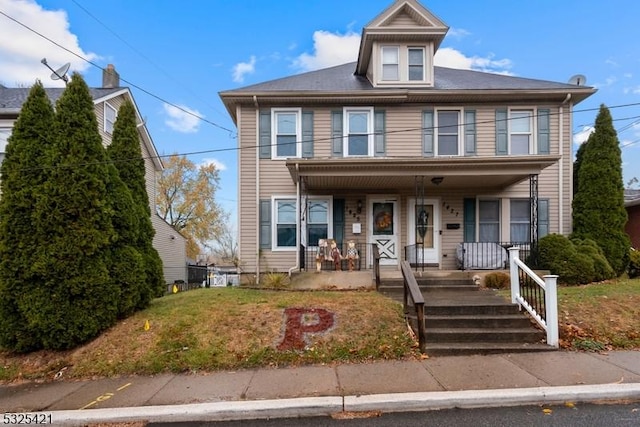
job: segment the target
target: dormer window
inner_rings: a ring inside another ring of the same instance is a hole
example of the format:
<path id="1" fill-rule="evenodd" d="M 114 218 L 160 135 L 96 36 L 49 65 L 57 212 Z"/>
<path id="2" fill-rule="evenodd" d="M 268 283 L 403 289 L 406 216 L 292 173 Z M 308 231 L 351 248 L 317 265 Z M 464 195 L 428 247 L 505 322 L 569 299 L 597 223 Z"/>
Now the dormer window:
<path id="1" fill-rule="evenodd" d="M 388 86 L 431 85 L 432 81 L 431 59 L 433 46 L 429 44 L 425 45 L 410 45 L 379 45 L 378 49 L 378 66 L 379 73 L 376 80 L 378 85 Z"/>
<path id="2" fill-rule="evenodd" d="M 425 79 L 424 67 L 425 63 L 425 48 L 420 48 L 412 47 L 408 49 L 408 79 L 411 81 L 424 81 Z"/>
<path id="3" fill-rule="evenodd" d="M 399 48 L 391 46 L 384 46 L 382 49 L 382 80 L 387 81 L 399 81 Z"/>

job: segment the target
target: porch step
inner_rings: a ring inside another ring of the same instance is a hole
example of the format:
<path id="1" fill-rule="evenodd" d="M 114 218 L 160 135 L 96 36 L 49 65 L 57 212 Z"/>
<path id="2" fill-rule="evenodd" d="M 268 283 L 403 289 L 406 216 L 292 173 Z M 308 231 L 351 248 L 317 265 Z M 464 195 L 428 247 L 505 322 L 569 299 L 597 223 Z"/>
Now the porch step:
<path id="1" fill-rule="evenodd" d="M 441 278 L 417 278 L 420 288 L 425 300 L 426 351 L 428 355 L 482 354 L 529 351 L 547 351 L 556 349 L 544 343 L 545 335 L 543 331 L 534 326 L 530 319 L 520 311 L 519 307 L 493 291 L 482 289 L 474 283 L 471 278 L 457 278 L 453 279 Z M 401 303 L 403 298 L 403 285 L 401 280 L 392 281 L 385 280 L 378 290 Z M 416 331 L 416 317 L 410 315 L 408 319 Z"/>
<path id="2" fill-rule="evenodd" d="M 429 328 L 472 328 L 476 327 L 489 328 L 528 328 L 531 324 L 530 320 L 521 314 L 505 314 L 501 315 L 493 314 L 482 314 L 478 315 L 428 315 L 425 321 Z"/>
<path id="3" fill-rule="evenodd" d="M 480 354 L 491 354 L 514 353 L 533 352 L 556 351 L 556 349 L 543 343 L 439 343 L 427 342 L 426 347 L 427 354 L 430 356 L 475 355 Z"/>

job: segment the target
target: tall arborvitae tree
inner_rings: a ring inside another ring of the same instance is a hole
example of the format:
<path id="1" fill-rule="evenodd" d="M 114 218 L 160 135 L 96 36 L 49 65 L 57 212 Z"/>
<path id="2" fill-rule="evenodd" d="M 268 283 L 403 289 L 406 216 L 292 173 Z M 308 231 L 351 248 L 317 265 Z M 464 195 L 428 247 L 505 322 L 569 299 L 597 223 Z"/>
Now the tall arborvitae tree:
<path id="1" fill-rule="evenodd" d="M 137 308 L 143 308 L 147 306 L 153 297 L 160 296 L 164 291 L 164 281 L 162 269 L 162 263 L 158 253 L 152 245 L 153 237 L 155 232 L 151 222 L 151 212 L 148 195 L 146 190 L 145 169 L 137 126 L 135 109 L 132 103 L 127 101 L 120 107 L 114 127 L 112 141 L 106 151 L 118 170 L 121 179 L 131 192 L 133 199 L 133 206 L 132 210 L 138 221 L 138 227 L 133 245 L 142 256 L 146 278 L 145 286 L 141 286 Z"/>
<path id="2" fill-rule="evenodd" d="M 577 190 L 573 202 L 573 236 L 580 238 L 590 238 L 598 243 L 614 271 L 619 275 L 625 271 L 629 258 L 630 241 L 624 230 L 627 214 L 624 205 L 624 189 L 623 185 L 621 151 L 610 113 L 607 107 L 602 104 L 596 120 L 595 129 L 583 147 L 577 174 Z"/>
<path id="3" fill-rule="evenodd" d="M 37 334 L 33 330 L 34 324 L 30 315 L 30 296 L 34 288 L 41 285 L 43 278 L 32 269 L 34 249 L 42 243 L 35 233 L 34 224 L 34 209 L 38 201 L 47 172 L 43 167 L 45 160 L 45 151 L 51 144 L 53 137 L 54 110 L 41 83 L 35 82 L 14 126 L 6 148 L 6 156 L 0 168 L 1 175 L 0 220 L 0 346 L 22 352 L 41 347 Z"/>
<path id="4" fill-rule="evenodd" d="M 23 295 L 27 309 L 25 314 L 42 347 L 49 349 L 71 348 L 94 337 L 115 323 L 118 312 L 119 289 L 110 278 L 108 265 L 109 247 L 116 237 L 112 223 L 113 207 L 108 194 L 110 176 L 107 157 L 99 132 L 92 99 L 87 85 L 79 74 L 74 73 L 70 82 L 57 103 L 54 127 L 55 132 L 48 165 L 50 173 L 37 204 L 34 226 L 40 245 L 35 250 L 34 265 L 43 280 L 33 285 L 28 295 Z"/>

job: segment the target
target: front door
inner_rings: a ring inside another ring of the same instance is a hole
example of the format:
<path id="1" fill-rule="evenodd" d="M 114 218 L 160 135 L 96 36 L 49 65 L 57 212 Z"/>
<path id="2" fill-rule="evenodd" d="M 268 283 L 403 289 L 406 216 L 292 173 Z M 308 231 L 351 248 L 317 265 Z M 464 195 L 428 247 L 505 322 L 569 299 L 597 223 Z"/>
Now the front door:
<path id="1" fill-rule="evenodd" d="M 440 240 L 439 229 L 440 231 L 440 213 L 438 200 L 434 199 L 427 199 L 416 201 L 416 199 L 410 199 L 408 207 L 408 238 L 407 259 L 412 265 L 435 265 L 439 264 Z"/>
<path id="2" fill-rule="evenodd" d="M 398 265 L 399 247 L 398 241 L 399 225 L 398 201 L 394 198 L 378 198 L 369 200 L 370 214 L 369 226 L 370 242 L 377 244 L 380 256 L 380 265 Z"/>

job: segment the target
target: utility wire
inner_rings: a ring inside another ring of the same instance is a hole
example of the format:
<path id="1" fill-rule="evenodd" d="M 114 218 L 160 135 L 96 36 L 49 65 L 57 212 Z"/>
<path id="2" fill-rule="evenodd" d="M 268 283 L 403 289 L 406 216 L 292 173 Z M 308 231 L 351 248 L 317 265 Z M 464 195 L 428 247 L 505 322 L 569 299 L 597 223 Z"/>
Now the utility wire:
<path id="1" fill-rule="evenodd" d="M 170 102 L 163 98 L 121 77 L 122 81 L 150 96 L 183 112 L 215 127 L 225 131 L 232 135 L 234 134 L 234 131 L 207 119 L 190 111 L 185 108 Z M 99 69 L 104 71 L 104 68 L 92 61 L 74 52 L 53 40 L 0 10 L 0 14 L 28 30 L 41 37 L 53 44 L 78 58 Z"/>
<path id="2" fill-rule="evenodd" d="M 77 0 L 71 0 L 74 4 L 88 15 L 118 39 L 133 51 L 152 65 L 166 76 L 186 90 L 194 97 L 217 113 L 222 114 L 219 110 L 210 104 L 184 85 L 183 85 L 181 81 L 168 73 L 167 71 L 157 64 L 142 52 L 128 42 L 83 6 Z"/>

